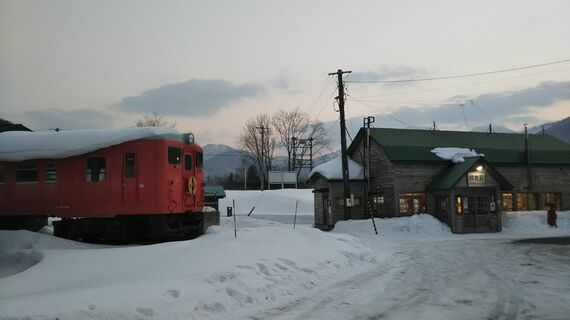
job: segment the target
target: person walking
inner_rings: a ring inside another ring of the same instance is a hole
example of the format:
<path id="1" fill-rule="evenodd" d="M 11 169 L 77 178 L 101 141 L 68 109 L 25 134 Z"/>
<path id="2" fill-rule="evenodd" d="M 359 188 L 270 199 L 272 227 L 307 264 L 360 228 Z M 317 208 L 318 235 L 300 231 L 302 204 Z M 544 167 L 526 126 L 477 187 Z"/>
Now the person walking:
<path id="1" fill-rule="evenodd" d="M 550 203 L 549 205 L 549 209 L 547 212 L 547 222 L 550 227 L 554 227 L 557 228 L 557 216 L 554 203 Z"/>

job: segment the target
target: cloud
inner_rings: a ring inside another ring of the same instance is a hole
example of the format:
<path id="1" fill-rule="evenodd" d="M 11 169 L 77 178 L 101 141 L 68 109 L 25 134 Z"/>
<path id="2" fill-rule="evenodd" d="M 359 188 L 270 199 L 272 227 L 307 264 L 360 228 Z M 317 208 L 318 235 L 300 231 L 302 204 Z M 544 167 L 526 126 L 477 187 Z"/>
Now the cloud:
<path id="1" fill-rule="evenodd" d="M 375 70 L 371 71 L 355 72 L 352 73 L 347 81 L 352 81 L 356 82 L 365 81 L 375 81 L 396 80 L 400 80 L 414 78 L 424 77 L 428 75 L 428 72 L 423 69 L 421 69 L 405 66 L 382 66 Z"/>
<path id="2" fill-rule="evenodd" d="M 241 99 L 254 97 L 262 94 L 266 91 L 263 86 L 249 83 L 237 85 L 227 81 L 218 79 L 210 80 L 203 80 L 194 79 L 181 83 L 169 84 L 142 92 L 139 96 L 125 97 L 117 106 L 123 111 L 140 112 L 157 112 L 164 115 L 197 116 L 209 116 L 218 113 L 222 108 L 227 107 Z"/>
<path id="3" fill-rule="evenodd" d="M 473 98 L 474 104 L 470 103 L 467 99 L 461 101 L 462 95 L 449 98 L 450 103 L 434 107 L 402 106 L 390 114 L 393 118 L 389 117 L 382 113 L 376 114 L 376 127 L 404 127 L 408 126 L 419 127 L 432 127 L 432 121 L 436 121 L 437 126 L 441 128 L 465 130 L 465 117 L 470 128 L 489 124 L 489 118 L 494 125 L 502 125 L 509 124 L 522 127 L 523 123 L 536 124 L 543 122 L 540 116 L 540 110 L 547 108 L 561 101 L 570 101 L 570 82 L 542 82 L 537 86 L 521 90 L 483 94 Z M 455 101 L 465 104 L 462 109 Z M 358 119 L 361 124 L 362 119 Z"/>
<path id="4" fill-rule="evenodd" d="M 34 111 L 27 111 L 22 114 L 22 120 L 26 125 L 34 130 L 45 130 L 57 128 L 64 129 L 77 129 L 100 128 L 104 128 L 113 127 L 114 117 L 108 113 L 93 109 L 61 110 L 63 109 L 46 109 L 48 110 Z"/>

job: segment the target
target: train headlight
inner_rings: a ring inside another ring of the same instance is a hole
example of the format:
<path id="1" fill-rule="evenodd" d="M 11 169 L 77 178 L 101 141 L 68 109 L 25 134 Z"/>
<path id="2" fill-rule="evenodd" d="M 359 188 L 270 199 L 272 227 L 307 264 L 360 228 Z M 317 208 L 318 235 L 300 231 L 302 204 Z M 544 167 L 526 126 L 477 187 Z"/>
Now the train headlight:
<path id="1" fill-rule="evenodd" d="M 195 138 L 193 133 L 187 133 L 183 134 L 183 139 L 186 144 L 194 144 L 195 142 Z"/>

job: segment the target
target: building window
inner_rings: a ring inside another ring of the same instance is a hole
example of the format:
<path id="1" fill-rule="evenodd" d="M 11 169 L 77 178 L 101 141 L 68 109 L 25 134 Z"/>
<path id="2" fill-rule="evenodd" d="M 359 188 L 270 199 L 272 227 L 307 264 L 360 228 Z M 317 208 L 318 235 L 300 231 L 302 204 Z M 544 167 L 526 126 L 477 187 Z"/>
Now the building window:
<path id="1" fill-rule="evenodd" d="M 405 215 L 410 215 L 419 213 L 423 213 L 427 211 L 427 204 L 426 197 L 425 193 L 407 193 L 405 194 L 400 194 L 399 198 L 400 208 L 400 214 Z"/>
<path id="2" fill-rule="evenodd" d="M 124 174 L 126 178 L 132 178 L 136 176 L 136 157 L 135 153 L 125 153 L 124 164 Z"/>
<path id="3" fill-rule="evenodd" d="M 187 154 L 189 153 L 185 154 L 185 170 L 187 171 L 191 171 L 192 169 L 192 158 L 191 154 Z"/>
<path id="4" fill-rule="evenodd" d="M 173 147 L 168 147 L 168 163 L 172 165 L 179 165 L 181 162 L 181 148 Z"/>
<path id="5" fill-rule="evenodd" d="M 27 163 L 23 163 L 21 164 L 17 164 L 16 167 L 16 182 L 37 182 L 38 180 L 38 166 L 37 164 Z"/>
<path id="6" fill-rule="evenodd" d="M 538 206 L 539 204 L 539 194 L 535 193 L 516 193 L 517 210 L 522 211 L 526 211 L 539 210 Z"/>
<path id="7" fill-rule="evenodd" d="M 53 162 L 48 162 L 45 167 L 46 169 L 46 182 L 56 182 L 57 180 L 57 168 L 55 163 Z"/>
<path id="8" fill-rule="evenodd" d="M 87 159 L 86 182 L 96 182 L 105 180 L 106 170 L 106 162 L 104 157 L 89 157 Z"/>
<path id="9" fill-rule="evenodd" d="M 555 211 L 556 210 L 561 210 L 561 193 L 545 193 L 544 196 L 545 202 L 544 202 L 546 207 L 548 207 L 551 205 L 549 204 L 554 204 Z"/>
<path id="10" fill-rule="evenodd" d="M 3 183 L 4 183 L 4 165 L 2 164 L 0 164 L 0 184 Z"/>
<path id="11" fill-rule="evenodd" d="M 340 207 L 344 207 L 344 197 L 339 197 L 335 199 L 335 202 L 336 206 Z M 360 197 L 353 197 L 352 200 L 353 201 L 352 206 L 359 206 L 361 205 L 361 201 Z"/>
<path id="12" fill-rule="evenodd" d="M 468 172 L 468 186 L 471 187 L 485 186 L 486 182 L 486 177 L 484 172 L 482 171 L 476 171 L 472 172 Z"/>
<path id="13" fill-rule="evenodd" d="M 503 211 L 513 211 L 513 194 L 511 193 L 502 193 L 501 197 L 502 199 L 502 207 Z"/>

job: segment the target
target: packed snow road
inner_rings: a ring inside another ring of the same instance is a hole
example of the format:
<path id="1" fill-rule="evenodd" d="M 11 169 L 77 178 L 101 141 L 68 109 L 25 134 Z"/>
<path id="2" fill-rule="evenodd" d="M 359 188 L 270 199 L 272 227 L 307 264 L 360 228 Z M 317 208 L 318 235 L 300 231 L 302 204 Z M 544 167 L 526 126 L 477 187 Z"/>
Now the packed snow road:
<path id="1" fill-rule="evenodd" d="M 456 241 L 409 242 L 395 247 L 394 258 L 384 263 L 375 265 L 367 272 L 353 275 L 339 282 L 323 285 L 309 296 L 297 298 L 292 302 L 259 312 L 248 318 L 253 319 L 549 319 L 568 319 L 570 309 L 570 245 L 523 243 L 502 239 L 469 239 Z"/>

